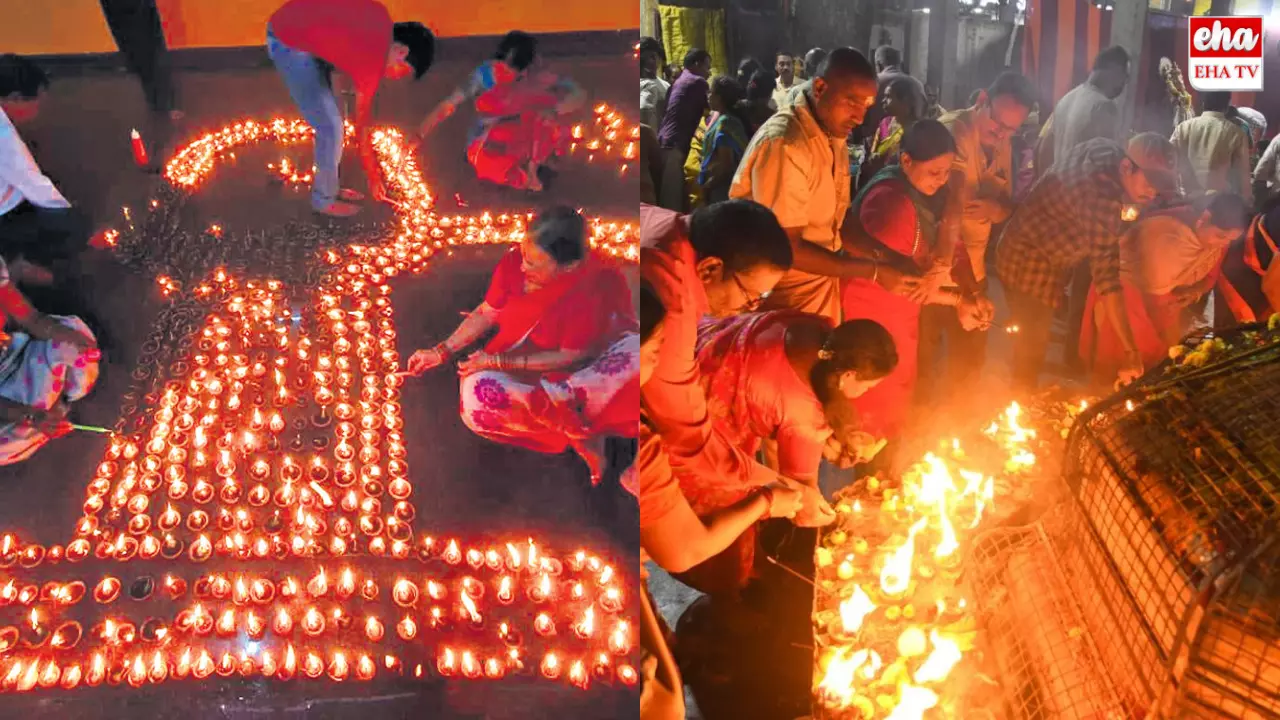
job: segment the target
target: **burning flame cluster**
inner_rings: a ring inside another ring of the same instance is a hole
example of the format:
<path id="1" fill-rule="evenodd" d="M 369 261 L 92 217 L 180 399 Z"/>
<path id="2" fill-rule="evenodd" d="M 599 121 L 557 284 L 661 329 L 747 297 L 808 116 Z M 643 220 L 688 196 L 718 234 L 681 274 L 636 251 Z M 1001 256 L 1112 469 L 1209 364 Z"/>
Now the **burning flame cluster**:
<path id="1" fill-rule="evenodd" d="M 615 567 L 586 549 L 558 557 L 531 540 L 474 546 L 415 531 L 400 401 L 400 361 L 388 281 L 397 274 L 420 272 L 436 253 L 462 244 L 519 242 L 530 217 L 526 214 L 436 215 L 431 194 L 395 130 L 376 132 L 375 149 L 399 201 L 398 230 L 385 245 L 330 250 L 324 258 L 333 268 L 319 289 L 292 289 L 275 280 L 243 280 L 219 268 L 190 291 L 209 308 L 203 326 L 170 367 L 171 379 L 151 396 L 148 423 L 134 434 L 113 436 L 91 482 L 70 542 L 47 546 L 0 534 L 0 693 L 121 683 L 136 687 L 176 679 L 218 676 L 370 680 L 380 673 L 494 679 L 527 673 L 585 688 L 594 682 L 636 684 L 633 625 L 622 616 L 626 595 Z M 311 130 L 299 121 L 241 122 L 196 139 L 166 165 L 166 178 L 179 189 L 194 192 L 237 146 L 268 140 L 287 144 L 305 141 Z M 594 221 L 591 226 L 594 246 L 620 258 L 638 257 L 635 224 Z M 122 579 L 100 569 L 147 560 L 166 563 L 167 576 Z M 613 112 L 597 112 L 607 132 L 623 133 Z M 176 280 L 158 278 L 163 291 L 182 291 Z M 91 575 L 66 579 L 77 568 Z"/>
<path id="2" fill-rule="evenodd" d="M 955 670 L 963 665 L 965 654 L 973 649 L 976 630 L 962 575 L 965 549 L 993 505 L 997 475 L 1017 477 L 1030 471 L 1037 461 L 1030 447 L 1036 432 L 1023 425 L 1022 408 L 1015 402 L 984 433 L 996 450 L 997 461 L 971 459 L 956 438 L 905 471 L 900 486 L 891 488 L 873 478 L 841 494 L 836 506 L 839 521 L 828 531 L 816 553 L 818 600 L 814 619 L 818 668 L 815 692 L 830 717 L 840 718 L 917 720 L 937 706 L 948 716 L 961 717 L 956 711 Z"/>

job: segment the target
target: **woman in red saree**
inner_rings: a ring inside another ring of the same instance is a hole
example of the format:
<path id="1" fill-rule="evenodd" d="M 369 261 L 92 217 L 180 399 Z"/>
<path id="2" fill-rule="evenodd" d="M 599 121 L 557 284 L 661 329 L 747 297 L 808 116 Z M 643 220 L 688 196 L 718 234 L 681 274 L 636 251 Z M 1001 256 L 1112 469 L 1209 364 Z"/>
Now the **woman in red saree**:
<path id="1" fill-rule="evenodd" d="M 872 321 L 854 320 L 833 329 L 828 318 L 788 310 L 740 315 L 706 323 L 699 330 L 697 357 L 712 422 L 718 432 L 747 453 L 758 453 L 767 438 L 776 442 L 778 474 L 816 489 L 821 459 L 869 459 L 871 442 L 859 430 L 852 402 L 887 376 L 899 361 L 890 333 Z M 756 536 L 753 528 L 744 533 L 732 546 L 681 576 L 681 580 L 704 592 L 719 594 L 742 588 L 752 574 Z M 682 489 L 695 513 L 701 515 L 738 503 L 757 489 L 735 481 L 712 484 L 703 476 L 687 476 L 676 469 Z M 815 501 L 815 518 L 798 518 L 800 525 L 821 525 L 828 507 Z"/>
<path id="2" fill-rule="evenodd" d="M 939 239 L 958 209 L 948 205 L 942 190 L 949 180 L 955 155 L 955 142 L 947 128 L 935 120 L 920 120 L 903 134 L 899 164 L 884 168 L 863 187 L 852 206 L 868 240 L 854 251 L 870 255 L 880 262 L 910 269 L 916 274 L 932 271 L 947 254 Z M 990 321 L 993 311 L 990 302 L 982 295 L 962 295 L 958 290 L 929 284 L 923 297 L 905 297 L 886 291 L 872 279 L 846 280 L 841 294 L 845 319 L 867 318 L 887 328 L 897 348 L 900 360 L 893 372 L 880 383 L 854 402 L 865 430 L 879 438 L 893 440 L 902 434 L 912 401 L 917 377 L 920 316 L 923 303 L 955 306 L 965 329 L 975 329 Z"/>
<path id="3" fill-rule="evenodd" d="M 1213 194 L 1190 205 L 1159 211 L 1142 218 L 1122 241 L 1120 275 L 1129 324 L 1147 370 L 1154 367 L 1168 357 L 1168 349 L 1191 331 L 1192 307 L 1218 286 L 1229 306 L 1216 311 L 1228 311 L 1241 320 L 1251 319 L 1251 310 L 1221 271 L 1228 247 L 1246 231 L 1250 216 L 1246 201 L 1236 194 Z M 1092 321 L 1083 323 L 1079 345 L 1081 358 L 1092 365 L 1096 378 L 1114 377 L 1124 360 L 1124 347 L 1103 314 L 1096 292 L 1091 289 L 1084 316 Z"/>
<path id="4" fill-rule="evenodd" d="M 526 33 L 513 30 L 503 38 L 494 57 L 476 68 L 466 85 L 457 89 L 429 114 L 419 129 L 419 138 L 424 137 L 461 105 L 473 99 L 479 118 L 468 136 L 466 153 L 479 178 L 492 183 L 535 192 L 543 190 L 538 171 L 567 149 L 568 140 L 567 125 L 558 118 L 581 109 L 586 103 L 585 93 L 569 79 L 541 69 L 536 52 L 536 38 Z"/>
<path id="5" fill-rule="evenodd" d="M 572 446 L 586 462 L 596 483 L 604 471 L 603 448 L 607 436 L 636 437 L 639 396 L 639 342 L 632 294 L 623 275 L 612 262 L 593 253 L 587 245 L 585 219 L 572 208 L 554 207 L 537 216 L 520 248 L 507 253 L 498 264 L 483 302 L 447 339 L 432 348 L 414 352 L 407 369 L 416 375 L 443 364 L 464 351 L 495 326 L 498 331 L 482 350 L 459 360 L 461 417 L 471 430 L 484 437 L 546 453 L 559 453 Z"/>

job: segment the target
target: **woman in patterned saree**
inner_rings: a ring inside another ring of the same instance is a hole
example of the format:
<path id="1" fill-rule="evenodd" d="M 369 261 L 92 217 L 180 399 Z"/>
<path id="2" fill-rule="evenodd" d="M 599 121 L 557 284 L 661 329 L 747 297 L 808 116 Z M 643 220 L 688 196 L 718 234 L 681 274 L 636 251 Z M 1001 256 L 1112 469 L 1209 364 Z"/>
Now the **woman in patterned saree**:
<path id="1" fill-rule="evenodd" d="M 524 32 L 512 31 L 501 42 L 494 57 L 476 68 L 466 85 L 455 90 L 428 115 L 419 129 L 419 141 L 464 103 L 473 99 L 479 118 L 468 137 L 466 155 L 481 180 L 534 192 L 544 189 L 538 172 L 568 147 L 567 125 L 558 119 L 582 108 L 586 101 L 585 93 L 569 79 L 541 69 L 537 59 L 535 37 Z"/>
<path id="2" fill-rule="evenodd" d="M 0 326 L 11 324 L 19 329 L 11 335 L 0 334 L 0 465 L 13 464 L 27 459 L 50 440 L 66 434 L 72 428 L 65 419 L 71 402 L 79 400 L 89 392 L 97 379 L 100 354 L 92 333 L 80 318 L 43 315 L 35 310 L 11 282 L 7 268 L 0 259 Z"/>
<path id="3" fill-rule="evenodd" d="M 409 360 L 407 369 L 416 375 L 449 362 L 494 328 L 498 331 L 481 350 L 459 360 L 461 418 L 477 435 L 552 455 L 572 446 L 590 467 L 593 482 L 599 482 L 604 470 L 604 442 L 607 436 L 635 437 L 637 431 L 638 383 L 638 340 L 632 294 L 623 275 L 612 262 L 593 253 L 587 244 L 585 219 L 570 207 L 553 207 L 539 214 L 519 248 L 508 252 L 497 266 L 484 300 L 448 338 L 431 349 L 417 350 Z"/>
<path id="4" fill-rule="evenodd" d="M 899 362 L 892 338 L 884 328 L 869 320 L 849 321 L 833 329 L 827 318 L 788 310 L 740 315 L 704 324 L 699 331 L 697 360 L 708 399 L 708 409 L 717 431 L 748 453 L 759 452 L 766 439 L 774 441 L 778 474 L 805 486 L 807 500 L 795 522 L 801 526 L 821 526 L 834 519 L 834 514 L 816 492 L 819 466 L 824 457 L 833 462 L 870 460 L 876 450 L 873 439 L 860 431 L 852 400 L 878 384 Z M 746 531 L 732 546 L 681 576 L 681 580 L 706 593 L 723 594 L 742 588 L 750 578 L 755 556 L 755 529 Z M 737 482 L 710 483 L 703 477 L 686 476 L 676 469 L 683 492 L 699 516 L 737 503 L 757 489 Z"/>

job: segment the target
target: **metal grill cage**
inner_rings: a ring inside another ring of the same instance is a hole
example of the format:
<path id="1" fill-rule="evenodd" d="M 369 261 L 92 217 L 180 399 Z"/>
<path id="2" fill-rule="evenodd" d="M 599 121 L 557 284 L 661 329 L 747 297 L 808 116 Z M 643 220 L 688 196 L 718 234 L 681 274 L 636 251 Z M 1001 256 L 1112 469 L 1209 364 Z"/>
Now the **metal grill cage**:
<path id="1" fill-rule="evenodd" d="M 993 530 L 974 544 L 976 595 L 985 598 L 986 621 L 1003 672 L 1011 718 L 1280 718 L 1280 453 L 1280 337 L 1257 326 L 1232 331 L 1200 367 L 1161 367 L 1140 385 L 1080 415 L 1067 442 L 1062 471 L 1071 495 L 1032 527 Z M 1194 349 L 1204 338 L 1188 340 Z"/>

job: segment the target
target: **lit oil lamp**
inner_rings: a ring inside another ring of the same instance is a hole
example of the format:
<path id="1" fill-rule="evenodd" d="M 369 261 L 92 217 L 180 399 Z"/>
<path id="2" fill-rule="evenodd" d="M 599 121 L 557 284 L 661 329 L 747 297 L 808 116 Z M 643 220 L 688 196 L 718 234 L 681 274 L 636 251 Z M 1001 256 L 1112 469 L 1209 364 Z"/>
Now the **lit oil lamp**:
<path id="1" fill-rule="evenodd" d="M 194 510 L 188 514 L 186 524 L 188 529 L 193 531 L 198 532 L 206 528 L 209 523 L 209 515 L 203 510 Z"/>
<path id="2" fill-rule="evenodd" d="M 202 649 L 191 671 L 192 676 L 198 680 L 207 678 L 214 673 L 217 668 L 216 664 L 208 650 Z"/>
<path id="3" fill-rule="evenodd" d="M 462 561 L 462 553 L 457 543 L 456 539 L 451 539 L 445 549 L 442 556 L 447 563 L 455 565 Z"/>
<path id="4" fill-rule="evenodd" d="M 121 589 L 121 583 L 118 579 L 108 576 L 101 580 L 94 590 L 94 600 L 101 604 L 108 604 L 112 602 L 119 596 Z"/>
<path id="5" fill-rule="evenodd" d="M 88 671 L 85 674 L 84 683 L 91 687 L 95 687 L 101 684 L 105 680 L 107 671 L 105 657 L 99 652 L 95 652 L 91 658 Z"/>
<path id="6" fill-rule="evenodd" d="M 582 660 L 578 659 L 573 662 L 570 667 L 568 678 L 571 684 L 582 689 L 587 689 L 589 685 L 590 677 Z"/>
<path id="7" fill-rule="evenodd" d="M 534 628 L 539 635 L 546 636 L 554 635 L 556 631 L 554 622 L 550 616 L 546 613 L 540 613 L 535 617 Z"/>
<path id="8" fill-rule="evenodd" d="M 264 485 L 260 483 L 253 486 L 247 494 L 247 499 L 250 505 L 254 507 L 261 507 L 267 504 L 271 498 L 270 490 Z"/>
<path id="9" fill-rule="evenodd" d="M 595 626 L 595 620 L 594 607 L 589 606 L 585 609 L 582 621 L 574 625 L 574 632 L 579 638 L 588 639 L 594 634 Z"/>
<path id="10" fill-rule="evenodd" d="M 212 556 L 213 550 L 213 546 L 208 536 L 201 534 L 192 543 L 189 549 L 189 555 L 192 560 L 198 562 L 202 562 L 206 561 Z"/>
<path id="11" fill-rule="evenodd" d="M 368 639 L 373 642 L 379 642 L 383 639 L 385 632 L 383 624 L 376 616 L 371 616 L 367 618 L 365 625 L 365 634 Z"/>
<path id="12" fill-rule="evenodd" d="M 163 589 L 170 599 L 176 599 L 184 595 L 187 589 L 187 584 L 185 580 L 167 574 L 162 583 Z"/>
<path id="13" fill-rule="evenodd" d="M 536 603 L 541 603 L 546 601 L 551 598 L 553 587 L 549 574 L 544 573 L 540 576 L 540 580 L 529 588 L 528 595 L 531 600 Z"/>
<path id="14" fill-rule="evenodd" d="M 328 581 L 323 567 L 317 573 L 307 584 L 307 592 L 314 598 L 320 598 L 327 594 L 329 588 Z"/>
<path id="15" fill-rule="evenodd" d="M 157 523 L 160 529 L 167 532 L 176 528 L 181 521 L 181 515 L 171 504 L 166 506 L 165 511 L 161 513 Z"/>
<path id="16" fill-rule="evenodd" d="M 249 588 L 249 596 L 253 603 L 260 605 L 264 605 L 270 602 L 274 598 L 276 591 L 274 584 L 261 578 L 252 581 Z"/>
<path id="17" fill-rule="evenodd" d="M 74 663 L 62 671 L 61 681 L 60 684 L 63 689 L 68 690 L 72 690 L 79 686 L 83 676 L 82 669 L 78 663 Z"/>
<path id="18" fill-rule="evenodd" d="M 549 652 L 544 657 L 540 665 L 540 671 L 543 677 L 552 680 L 558 679 L 562 672 L 561 663 L 557 655 L 553 652 Z"/>
<path id="19" fill-rule="evenodd" d="M 245 629 L 246 633 L 251 639 L 258 640 L 262 638 L 266 630 L 266 621 L 251 610 L 246 614 L 245 621 Z"/>
<path id="20" fill-rule="evenodd" d="M 623 607 L 623 597 L 621 591 L 616 587 L 607 587 L 604 593 L 600 596 L 598 602 L 605 611 L 613 613 L 620 612 Z"/>
<path id="21" fill-rule="evenodd" d="M 396 629 L 397 634 L 402 640 L 409 641 L 416 637 L 418 629 L 417 624 L 411 615 L 406 614 L 397 624 Z"/>
<path id="22" fill-rule="evenodd" d="M 441 652 L 437 659 L 437 669 L 440 674 L 445 677 L 452 677 L 457 671 L 457 658 L 452 648 L 446 647 L 441 650 Z"/>
<path id="23" fill-rule="evenodd" d="M 392 591 L 392 596 L 395 603 L 400 606 L 406 608 L 414 606 L 417 602 L 419 595 L 418 587 L 411 581 L 404 578 L 400 578 L 394 583 Z"/>
<path id="24" fill-rule="evenodd" d="M 285 608 L 280 608 L 272 622 L 272 631 L 277 635 L 283 637 L 289 636 L 292 632 L 293 628 L 293 621 L 291 616 Z"/>
<path id="25" fill-rule="evenodd" d="M 155 557 L 161 552 L 161 542 L 155 537 L 151 535 L 146 535 L 139 544 L 138 555 L 144 559 L 150 559 Z"/>
<path id="26" fill-rule="evenodd" d="M 320 656 L 313 652 L 308 652 L 303 662 L 303 672 L 308 678 L 315 679 L 320 677 L 325 672 L 325 665 L 323 660 Z"/>
<path id="27" fill-rule="evenodd" d="M 462 675 L 469 679 L 475 679 L 480 677 L 482 673 L 482 667 L 471 651 L 463 651 L 461 658 L 461 667 Z"/>
<path id="28" fill-rule="evenodd" d="M 326 624 L 324 616 L 314 607 L 310 607 L 303 616 L 302 625 L 303 631 L 310 636 L 316 636 L 320 634 L 324 631 Z"/>

